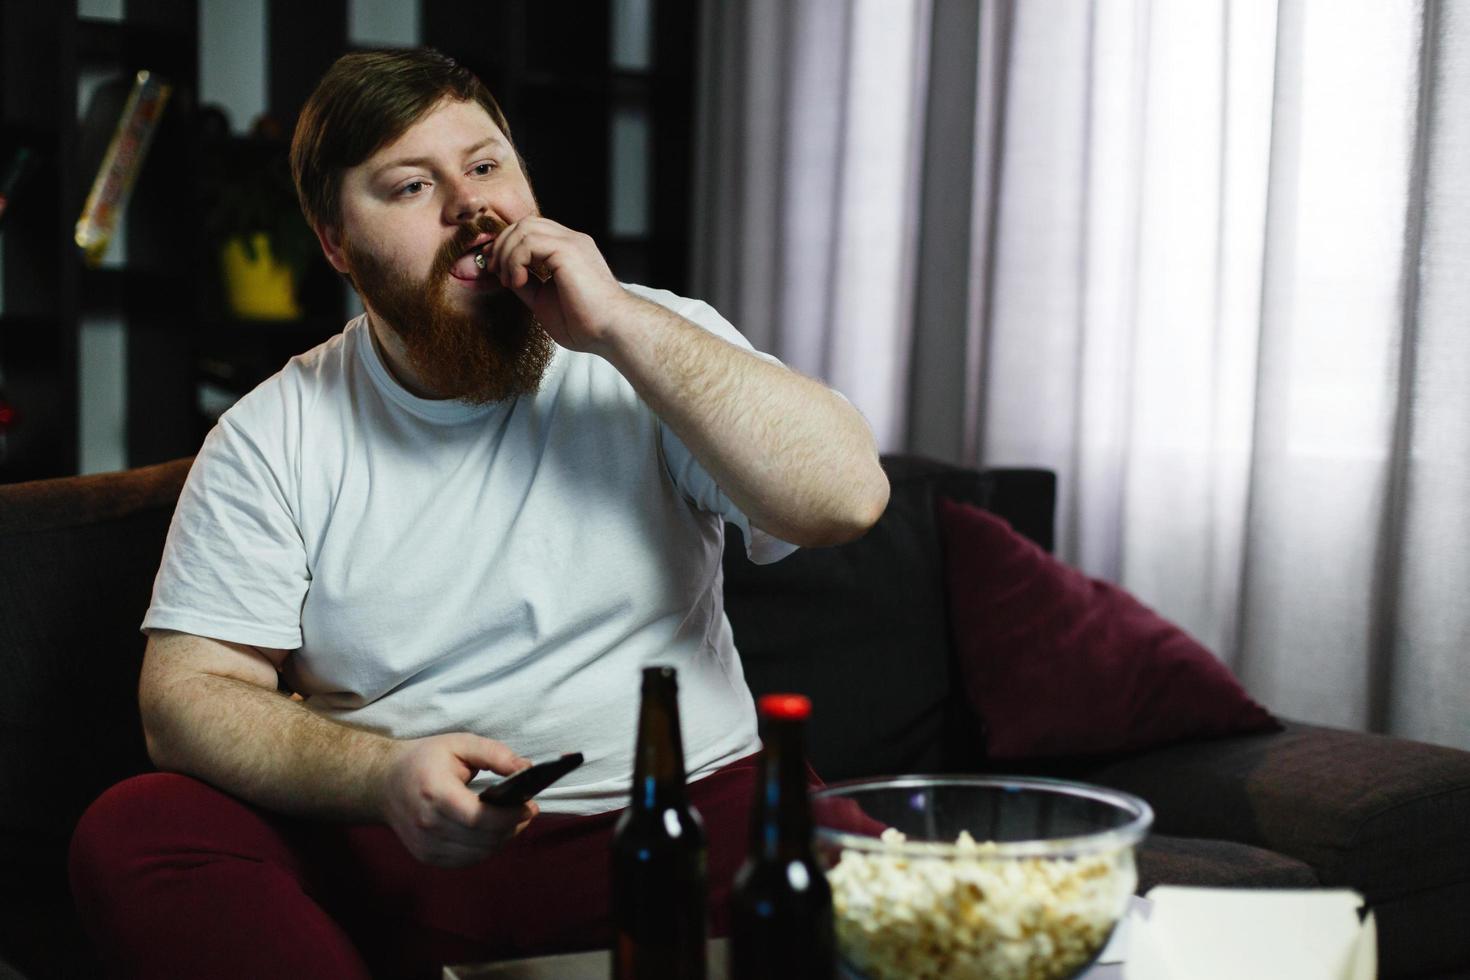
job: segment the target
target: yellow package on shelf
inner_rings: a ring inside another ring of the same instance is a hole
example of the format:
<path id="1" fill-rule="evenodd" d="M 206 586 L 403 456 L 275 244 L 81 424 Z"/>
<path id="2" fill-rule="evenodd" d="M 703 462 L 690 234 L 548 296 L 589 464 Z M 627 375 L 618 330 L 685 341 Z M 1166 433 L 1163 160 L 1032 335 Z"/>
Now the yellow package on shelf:
<path id="1" fill-rule="evenodd" d="M 139 71 L 93 183 L 75 230 L 75 239 L 89 265 L 98 265 L 106 251 L 127 201 L 172 89 L 170 85 L 146 71 Z"/>

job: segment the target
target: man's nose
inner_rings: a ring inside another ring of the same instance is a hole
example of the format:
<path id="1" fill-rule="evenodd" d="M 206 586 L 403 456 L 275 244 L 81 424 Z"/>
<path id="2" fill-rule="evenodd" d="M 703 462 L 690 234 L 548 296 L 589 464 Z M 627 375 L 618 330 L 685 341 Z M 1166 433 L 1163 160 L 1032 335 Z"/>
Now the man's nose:
<path id="1" fill-rule="evenodd" d="M 488 211 L 488 198 L 482 186 L 463 177 L 454 183 L 453 192 L 450 197 L 448 210 L 454 223 L 463 223 Z"/>

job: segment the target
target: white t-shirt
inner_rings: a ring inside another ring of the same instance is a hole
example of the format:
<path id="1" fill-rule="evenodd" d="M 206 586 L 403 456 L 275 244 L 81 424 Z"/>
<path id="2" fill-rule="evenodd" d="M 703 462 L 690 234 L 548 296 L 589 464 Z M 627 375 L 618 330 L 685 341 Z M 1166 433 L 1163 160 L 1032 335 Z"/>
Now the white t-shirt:
<path id="1" fill-rule="evenodd" d="M 537 798 L 547 812 L 596 813 L 625 805 L 629 794 L 642 667 L 666 663 L 677 667 L 686 764 L 692 781 L 758 749 L 755 714 L 723 607 L 721 560 L 725 519 L 741 527 L 755 562 L 774 561 L 796 549 L 751 527 L 702 467 L 610 364 L 598 356 L 557 348 L 537 394 L 486 406 L 416 398 L 394 380 L 374 347 L 365 317 L 358 317 L 341 334 L 292 361 L 226 412 L 204 442 L 179 499 L 143 628 L 175 630 L 237 643 L 290 650 L 283 673 L 312 711 L 397 738 L 466 730 L 499 740 L 533 761 L 582 750 L 587 763 Z M 746 350 L 749 343 L 707 304 L 643 287 L 628 287 Z"/>

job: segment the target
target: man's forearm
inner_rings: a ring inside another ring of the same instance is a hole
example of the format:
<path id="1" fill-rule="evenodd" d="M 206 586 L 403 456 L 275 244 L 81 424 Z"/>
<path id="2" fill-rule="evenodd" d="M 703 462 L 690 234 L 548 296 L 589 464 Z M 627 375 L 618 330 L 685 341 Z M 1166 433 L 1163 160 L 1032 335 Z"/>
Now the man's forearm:
<path id="1" fill-rule="evenodd" d="M 187 773 L 260 806 L 286 814 L 358 821 L 381 819 L 381 792 L 395 743 L 391 739 L 324 719 L 284 695 L 232 677 L 197 674 L 170 680 L 142 703 L 150 754 L 159 768 Z"/>
<path id="2" fill-rule="evenodd" d="M 782 539 L 803 546 L 833 545 L 859 536 L 878 519 L 887 501 L 888 488 L 871 431 L 859 412 L 824 385 L 766 361 L 728 343 L 666 309 L 630 295 L 635 301 L 601 353 L 624 375 L 653 410 L 670 426 L 726 493 L 756 526 Z"/>

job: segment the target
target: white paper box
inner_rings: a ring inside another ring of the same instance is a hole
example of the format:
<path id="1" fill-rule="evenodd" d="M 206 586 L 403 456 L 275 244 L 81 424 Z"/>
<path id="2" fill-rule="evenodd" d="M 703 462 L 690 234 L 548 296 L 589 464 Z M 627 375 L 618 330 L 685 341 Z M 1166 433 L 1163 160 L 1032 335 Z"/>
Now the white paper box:
<path id="1" fill-rule="evenodd" d="M 1153 905 L 1149 919 L 1132 921 L 1124 977 L 1128 980 L 1330 980 L 1372 980 L 1376 975 L 1376 929 L 1371 912 L 1360 921 L 1358 911 L 1364 904 L 1361 894 L 1348 890 L 1291 890 L 1219 889 L 1158 886 L 1147 894 Z"/>

